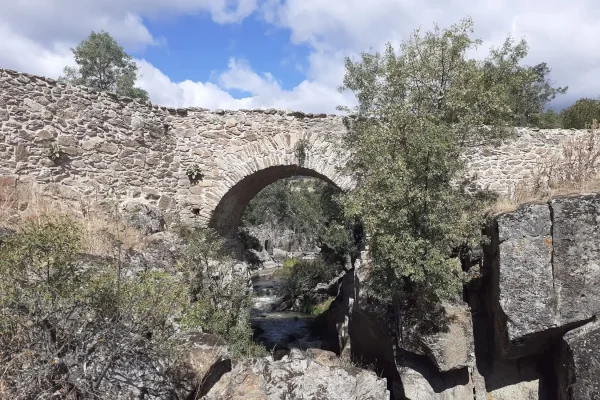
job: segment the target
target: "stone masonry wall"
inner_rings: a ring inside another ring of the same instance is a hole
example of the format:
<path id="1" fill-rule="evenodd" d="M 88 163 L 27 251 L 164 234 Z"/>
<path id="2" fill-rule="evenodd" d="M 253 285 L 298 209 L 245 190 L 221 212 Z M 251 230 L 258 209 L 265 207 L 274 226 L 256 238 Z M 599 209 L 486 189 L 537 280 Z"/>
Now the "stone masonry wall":
<path id="1" fill-rule="evenodd" d="M 341 117 L 270 110 L 240 111 L 211 111 L 197 108 L 173 109 L 117 97 L 108 93 L 97 93 L 82 87 L 73 87 L 48 79 L 8 70 L 0 70 L 0 185 L 9 186 L 32 182 L 42 184 L 60 197 L 76 200 L 84 196 L 102 196 L 120 194 L 122 198 L 136 198 L 156 205 L 168 212 L 174 212 L 185 218 L 198 218 L 205 224 L 225 193 L 243 178 L 270 167 L 295 165 L 294 145 L 303 137 L 311 143 L 305 166 L 308 172 L 327 179 L 346 190 L 353 180 L 337 171 L 344 158 L 337 155 L 335 141 L 345 131 Z M 48 148 L 56 142 L 68 156 L 68 161 L 58 166 L 48 158 Z M 191 164 L 198 164 L 205 176 L 198 184 L 191 184 L 185 172 Z M 246 190 L 259 191 L 264 182 L 258 179 L 255 187 Z M 289 168 L 280 172 L 282 176 L 291 172 Z"/>
<path id="2" fill-rule="evenodd" d="M 510 195 L 514 193 L 515 185 L 524 178 L 530 176 L 536 169 L 540 161 L 548 161 L 550 157 L 561 154 L 564 142 L 586 133 L 586 130 L 563 129 L 548 129 L 516 128 L 516 137 L 512 140 L 506 141 L 497 147 L 492 146 L 470 147 L 463 154 L 467 161 L 467 170 L 472 174 L 476 174 L 478 185 L 504 195 Z"/>
<path id="3" fill-rule="evenodd" d="M 230 197 L 222 208 L 225 214 L 234 208 L 243 209 L 244 203 L 266 185 L 274 180 L 297 173 L 294 147 L 298 140 L 307 139 L 310 144 L 307 162 L 301 172 L 329 180 L 344 190 L 352 187 L 353 179 L 339 171 L 347 156 L 339 153 L 338 139 L 345 131 L 342 116 L 306 114 L 288 111 L 266 110 L 212 111 L 198 108 L 178 109 L 163 107 L 58 83 L 53 80 L 9 70 L 0 70 L 0 186 L 15 186 L 22 183 L 38 183 L 58 197 L 76 200 L 86 196 L 102 197 L 118 194 L 123 198 L 136 198 L 158 206 L 165 211 L 187 219 L 195 218 L 206 224 L 223 197 L 235 187 L 245 195 Z M 518 129 L 518 138 L 497 148 L 472 148 L 465 152 L 470 170 L 478 175 L 478 184 L 507 194 L 517 182 L 534 168 L 537 158 L 546 153 L 558 151 L 563 140 L 580 133 L 567 130 L 534 130 Z M 48 150 L 54 142 L 68 155 L 68 160 L 58 166 L 48 158 Z M 188 179 L 185 172 L 191 164 L 198 164 L 205 176 L 203 180 L 194 185 Z"/>

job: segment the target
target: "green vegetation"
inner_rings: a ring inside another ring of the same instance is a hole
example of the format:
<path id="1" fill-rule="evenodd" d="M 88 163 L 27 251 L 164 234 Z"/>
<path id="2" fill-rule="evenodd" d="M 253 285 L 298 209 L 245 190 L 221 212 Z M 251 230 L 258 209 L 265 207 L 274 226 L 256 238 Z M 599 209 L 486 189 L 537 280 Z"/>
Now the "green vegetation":
<path id="1" fill-rule="evenodd" d="M 48 151 L 48 158 L 54 162 L 54 163 L 58 163 L 64 158 L 65 154 L 57 143 L 52 143 L 49 148 Z"/>
<path id="2" fill-rule="evenodd" d="M 280 288 L 280 295 L 286 299 L 293 299 L 294 303 L 298 303 L 300 307 L 295 307 L 297 311 L 313 314 L 325 305 L 311 291 L 320 283 L 328 283 L 342 271 L 342 266 L 328 263 L 322 258 L 318 258 L 314 260 L 296 260 L 291 267 L 291 270 Z"/>
<path id="3" fill-rule="evenodd" d="M 283 262 L 282 267 L 284 276 L 290 276 L 292 273 L 293 267 L 297 264 L 298 260 L 299 259 L 293 258 L 286 258 Z"/>
<path id="4" fill-rule="evenodd" d="M 244 226 L 265 226 L 294 232 L 294 236 L 300 243 L 317 244 L 321 249 L 318 259 L 311 261 L 288 258 L 284 260 L 280 275 L 285 278 L 281 288 L 281 294 L 295 310 L 310 313 L 316 312 L 323 299 L 311 292 L 317 284 L 328 282 L 340 272 L 348 257 L 357 254 L 351 233 L 354 226 L 345 219 L 341 205 L 337 201 L 339 194 L 336 188 L 327 183 L 314 179 L 284 179 L 276 182 L 268 186 L 252 199 L 245 211 L 243 222 Z M 243 243 L 249 243 L 248 238 Z"/>
<path id="5" fill-rule="evenodd" d="M 479 245 L 486 201 L 483 195 L 468 195 L 463 184 L 453 183 L 463 172 L 464 164 L 460 157 L 462 147 L 470 143 L 495 141 L 509 136 L 516 121 L 532 122 L 545 103 L 563 89 L 550 89 L 545 78 L 548 70 L 545 64 L 529 68 L 518 65 L 526 54 L 524 41 L 514 46 L 509 38 L 501 49 L 494 49 L 484 61 L 469 59 L 466 52 L 481 43 L 471 37 L 473 22 L 468 18 L 444 30 L 437 28 L 424 34 L 418 30 L 396 49 L 390 43 L 384 53 L 363 53 L 359 60 L 346 59 L 346 73 L 341 90 L 353 91 L 358 100 L 358 107 L 341 109 L 357 116 L 348 120 L 350 132 L 346 138 L 346 146 L 353 151 L 348 166 L 359 179 L 357 189 L 344 200 L 346 216 L 360 216 L 370 236 L 369 242 L 373 264 L 369 283 L 377 299 L 393 306 L 394 330 L 401 331 L 403 326 L 419 326 L 426 330 L 440 324 L 439 306 L 442 300 L 456 299 L 460 297 L 462 272 L 458 257 L 468 257 L 468 250 Z"/>
<path id="6" fill-rule="evenodd" d="M 189 230 L 184 233 L 189 245 L 185 247 L 179 263 L 171 270 L 137 270 L 127 262 L 119 231 L 111 237 L 113 254 L 101 260 L 90 259 L 81 254 L 81 230 L 76 220 L 63 217 L 41 217 L 34 222 L 22 223 L 17 233 L 3 239 L 0 249 L 0 361 L 3 366 L 0 394 L 13 398 L 39 398 L 61 393 L 81 398 L 95 398 L 100 392 L 103 398 L 117 398 L 121 391 L 121 374 L 134 370 L 139 371 L 155 382 L 158 397 L 168 397 L 175 380 L 161 365 L 172 365 L 170 337 L 178 331 L 177 325 L 187 329 L 201 328 L 206 332 L 219 334 L 229 340 L 235 357 L 263 354 L 264 350 L 253 343 L 248 318 L 250 299 L 245 280 L 233 271 L 233 263 L 222 256 L 221 243 L 204 231 Z"/>
<path id="7" fill-rule="evenodd" d="M 186 169 L 186 175 L 187 175 L 190 182 L 196 182 L 203 179 L 204 175 L 199 165 L 197 164 L 193 164 Z"/>
<path id="8" fill-rule="evenodd" d="M 266 187 L 253 198 L 246 208 L 242 222 L 243 226 L 274 226 L 292 231 L 297 239 L 319 244 L 327 255 L 329 262 L 343 262 L 352 248 L 349 233 L 349 225 L 343 217 L 341 206 L 337 202 L 338 190 L 330 184 L 314 179 L 282 179 Z"/>
<path id="9" fill-rule="evenodd" d="M 587 128 L 592 124 L 594 120 L 600 120 L 600 100 L 584 98 L 577 101 L 569 107 L 562 110 L 560 114 L 562 126 L 565 128 L 569 128 L 582 129 Z"/>
<path id="10" fill-rule="evenodd" d="M 92 31 L 88 38 L 77 45 L 72 51 L 75 57 L 76 67 L 67 67 L 63 69 L 64 76 L 60 77 L 59 81 L 67 82 L 77 85 L 83 85 L 98 91 L 109 91 L 121 95 L 148 101 L 148 93 L 144 90 L 134 86 L 137 78 L 138 67 L 130 55 L 128 55 L 109 33 L 102 31 L 98 33 Z"/>
<path id="11" fill-rule="evenodd" d="M 566 93 L 567 87 L 553 88 L 548 76 L 551 71 L 545 62 L 532 66 L 523 66 L 518 63 L 528 55 L 528 46 L 524 38 L 515 44 L 512 38 L 508 37 L 501 48 L 491 50 L 489 56 L 481 67 L 488 84 L 496 86 L 502 85 L 507 90 L 503 95 L 508 95 L 506 104 L 510 109 L 513 115 L 511 123 L 514 126 L 539 126 L 544 110 L 548 103 L 555 99 L 557 95 Z"/>
<path id="12" fill-rule="evenodd" d="M 539 123 L 538 124 L 538 128 L 545 129 L 554 129 L 563 127 L 562 113 L 558 113 L 551 109 L 544 111 L 544 113 L 540 115 Z"/>
<path id="13" fill-rule="evenodd" d="M 265 352 L 263 348 L 254 344 L 252 340 L 252 332 L 249 322 L 249 311 L 252 305 L 252 293 L 248 289 L 248 284 L 246 279 L 234 270 L 235 261 L 228 256 L 225 250 L 225 241 L 215 232 L 209 229 L 194 229 L 184 226 L 180 226 L 178 232 L 187 244 L 177 268 L 182 274 L 187 285 L 189 299 L 191 304 L 181 322 L 183 327 L 201 326 L 205 332 L 218 334 L 226 339 L 230 343 L 233 356 L 250 356 L 259 355 Z"/>
<path id="14" fill-rule="evenodd" d="M 313 315 L 317 316 L 327 311 L 335 299 L 335 297 L 328 297 L 327 299 L 320 303 L 314 306 L 310 312 L 311 315 Z"/>

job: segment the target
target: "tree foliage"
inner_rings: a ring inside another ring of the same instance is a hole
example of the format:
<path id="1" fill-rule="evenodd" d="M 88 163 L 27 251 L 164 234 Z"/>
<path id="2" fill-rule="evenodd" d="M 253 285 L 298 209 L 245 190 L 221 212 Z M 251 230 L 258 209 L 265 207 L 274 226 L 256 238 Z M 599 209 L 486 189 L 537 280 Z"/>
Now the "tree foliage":
<path id="1" fill-rule="evenodd" d="M 555 111 L 551 109 L 549 109 L 540 115 L 538 127 L 542 129 L 555 129 L 563 127 L 563 123 L 562 114 Z"/>
<path id="2" fill-rule="evenodd" d="M 342 270 L 341 266 L 331 264 L 321 257 L 311 260 L 299 260 L 293 259 L 292 265 L 288 269 L 289 276 L 287 276 L 279 290 L 280 296 L 287 300 L 292 300 L 292 309 L 302 312 L 313 313 L 313 308 L 319 304 L 322 296 L 314 293 L 313 289 L 320 283 L 328 283 L 339 274 Z"/>
<path id="3" fill-rule="evenodd" d="M 0 246 L 0 362 L 3 366 L 0 376 L 0 397 L 15 399 L 50 398 L 119 398 L 125 393 L 144 389 L 148 398 L 173 398 L 178 378 L 171 373 L 176 370 L 175 350 L 169 338 L 182 327 L 220 334 L 230 341 L 232 353 L 237 356 L 261 354 L 262 349 L 253 344 L 248 318 L 250 303 L 249 292 L 244 278 L 232 273 L 233 263 L 223 257 L 213 259 L 208 265 L 206 260 L 215 255 L 224 254 L 219 242 L 200 230 L 190 230 L 185 238 L 189 241 L 172 270 L 139 270 L 129 264 L 120 244 L 121 237 L 114 237 L 114 255 L 103 260 L 89 259 L 80 254 L 80 228 L 77 221 L 60 217 L 45 217 L 37 221 L 22 225 L 17 233 L 2 239 Z"/>
<path id="4" fill-rule="evenodd" d="M 578 99 L 573 105 L 564 109 L 560 112 L 563 127 L 568 128 L 583 129 L 588 127 L 592 124 L 593 120 L 600 120 L 600 100 L 587 98 Z"/>
<path id="5" fill-rule="evenodd" d="M 500 48 L 492 48 L 488 59 L 484 62 L 482 67 L 486 75 L 496 83 L 506 85 L 509 89 L 509 104 L 514 115 L 512 125 L 517 126 L 537 126 L 541 123 L 545 108 L 557 95 L 566 93 L 568 87 L 554 87 L 548 77 L 551 71 L 545 62 L 532 66 L 523 66 L 518 63 L 528 55 L 528 43 L 523 39 L 517 43 L 509 36 Z"/>
<path id="6" fill-rule="evenodd" d="M 99 91 L 109 91 L 121 95 L 148 101 L 148 93 L 144 90 L 134 86 L 137 78 L 138 67 L 130 55 L 126 53 L 123 49 L 110 34 L 104 31 L 97 33 L 92 31 L 88 38 L 77 45 L 77 47 L 72 49 L 77 67 L 65 67 L 63 71 L 64 75 L 58 80 L 77 85 L 84 85 Z"/>
<path id="7" fill-rule="evenodd" d="M 371 286 L 378 298 L 394 304 L 396 324 L 400 326 L 407 308 L 419 308 L 421 320 L 433 315 L 431 304 L 456 297 L 460 294 L 462 272 L 455 254 L 478 245 L 481 239 L 480 227 L 484 217 L 484 196 L 468 194 L 461 179 L 465 164 L 460 156 L 463 147 L 474 141 L 498 139 L 510 135 L 515 118 L 521 115 L 529 117 L 532 112 L 522 106 L 531 100 L 529 73 L 523 74 L 519 63 L 526 54 L 523 43 L 514 47 L 509 39 L 500 50 L 495 50 L 483 61 L 467 58 L 467 52 L 479 45 L 481 41 L 471 38 L 473 25 L 470 17 L 443 30 L 435 26 L 434 30 L 423 34 L 418 29 L 396 49 L 389 43 L 383 54 L 376 52 L 363 53 L 359 60 L 345 59 L 346 72 L 341 90 L 351 90 L 356 96 L 359 105 L 351 109 L 340 108 L 355 115 L 347 119 L 349 132 L 345 139 L 352 156 L 347 165 L 358 177 L 358 187 L 345 200 L 345 211 L 348 216 L 360 215 L 370 236 L 371 257 L 374 263 L 371 273 Z M 539 76 L 544 76 L 546 68 L 532 68 Z M 516 90 L 523 82 L 527 84 L 520 92 Z"/>
<path id="8" fill-rule="evenodd" d="M 327 183 L 314 179 L 282 179 L 266 187 L 253 198 L 246 208 L 243 218 L 243 226 L 250 226 L 269 225 L 293 231 L 296 237 L 303 239 L 309 242 L 316 243 L 325 248 L 328 260 L 332 262 L 343 260 L 350 249 L 350 242 L 349 227 L 344 218 L 342 208 L 336 199 L 339 193 L 338 189 Z"/>

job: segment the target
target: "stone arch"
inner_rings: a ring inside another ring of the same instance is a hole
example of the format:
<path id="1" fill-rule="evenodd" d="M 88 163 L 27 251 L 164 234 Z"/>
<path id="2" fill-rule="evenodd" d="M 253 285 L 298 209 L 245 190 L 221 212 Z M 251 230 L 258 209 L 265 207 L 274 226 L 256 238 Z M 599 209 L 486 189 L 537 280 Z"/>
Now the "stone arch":
<path id="1" fill-rule="evenodd" d="M 353 178 L 343 172 L 343 167 L 347 159 L 347 155 L 340 151 L 340 147 L 335 145 L 335 136 L 324 138 L 319 135 L 313 135 L 293 133 L 282 133 L 249 144 L 228 154 L 223 158 L 229 171 L 225 172 L 226 176 L 235 178 L 221 181 L 221 186 L 212 191 L 219 194 L 210 213 L 208 224 L 222 235 L 228 236 L 234 233 L 239 225 L 242 215 L 249 201 L 268 185 L 278 180 L 295 176 L 302 176 L 318 178 L 343 191 L 351 189 L 354 184 Z M 300 138 L 305 139 L 308 144 L 307 156 L 303 164 L 299 165 L 294 150 Z"/>
<path id="2" fill-rule="evenodd" d="M 232 187 L 221 199 L 213 212 L 209 225 L 223 235 L 229 235 L 235 232 L 238 227 L 244 211 L 251 199 L 259 193 L 262 189 L 278 180 L 296 176 L 302 176 L 318 178 L 336 187 L 341 189 L 336 183 L 329 178 L 315 171 L 310 169 L 292 165 L 280 165 L 263 169 L 256 172 L 245 177 Z"/>

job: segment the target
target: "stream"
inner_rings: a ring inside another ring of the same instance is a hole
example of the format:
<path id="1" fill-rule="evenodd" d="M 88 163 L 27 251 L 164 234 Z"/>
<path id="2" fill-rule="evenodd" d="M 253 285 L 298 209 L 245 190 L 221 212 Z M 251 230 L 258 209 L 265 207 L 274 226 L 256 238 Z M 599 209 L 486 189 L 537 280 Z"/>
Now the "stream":
<path id="1" fill-rule="evenodd" d="M 281 299 L 278 295 L 278 290 L 283 282 L 282 271 L 281 267 L 260 270 L 252 276 L 254 296 L 254 303 L 251 313 L 251 322 L 256 341 L 262 344 L 269 350 L 273 350 L 277 348 L 297 348 L 303 350 L 310 348 L 317 348 L 321 347 L 321 341 L 312 334 L 310 327 L 315 317 L 305 313 L 290 311 L 272 311 L 273 307 L 280 303 Z"/>

